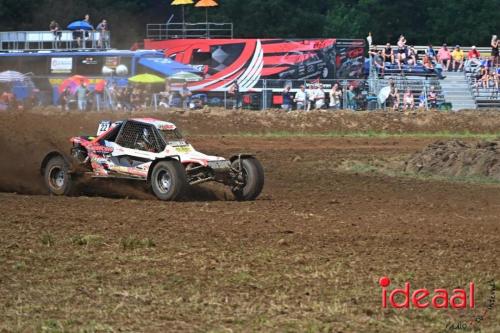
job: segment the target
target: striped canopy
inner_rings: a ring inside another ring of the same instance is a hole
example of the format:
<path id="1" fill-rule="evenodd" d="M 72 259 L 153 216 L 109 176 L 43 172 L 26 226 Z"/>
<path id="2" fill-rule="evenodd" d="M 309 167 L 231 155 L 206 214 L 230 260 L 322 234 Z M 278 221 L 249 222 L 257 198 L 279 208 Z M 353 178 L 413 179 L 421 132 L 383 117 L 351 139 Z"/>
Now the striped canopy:
<path id="1" fill-rule="evenodd" d="M 26 80 L 28 78 L 23 74 L 22 73 L 15 71 L 5 71 L 0 73 L 0 82 L 17 82 Z"/>

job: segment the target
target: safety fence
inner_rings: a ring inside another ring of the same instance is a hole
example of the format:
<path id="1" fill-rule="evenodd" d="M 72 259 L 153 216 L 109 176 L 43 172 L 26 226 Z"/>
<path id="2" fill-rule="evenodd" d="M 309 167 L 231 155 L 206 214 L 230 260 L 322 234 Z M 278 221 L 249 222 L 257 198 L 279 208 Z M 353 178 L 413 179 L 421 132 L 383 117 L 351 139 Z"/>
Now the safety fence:
<path id="1" fill-rule="evenodd" d="M 5 92 L 12 92 L 17 103 L 28 107 L 57 105 L 67 110 L 75 110 L 79 109 L 92 110 L 131 111 L 143 109 L 164 110 L 172 108 L 199 109 L 207 107 L 219 107 L 229 109 L 261 110 L 283 108 L 289 110 L 337 109 L 372 110 L 389 107 L 402 109 L 408 101 L 404 95 L 408 88 L 414 100 L 412 107 L 430 108 L 428 93 L 432 88 L 437 95 L 439 104 L 444 101 L 438 79 L 432 78 L 412 78 L 396 77 L 384 79 L 303 80 L 260 80 L 251 86 L 236 86 L 232 81 L 220 81 L 208 91 L 198 82 L 181 82 L 154 84 L 125 84 L 102 77 L 88 78 L 85 88 L 80 88 L 77 84 L 65 85 L 66 89 L 61 88 L 65 78 L 33 76 L 24 82 L 8 83 L 0 83 L 0 95 Z M 397 96 L 391 95 L 390 87 L 391 79 L 397 91 Z M 0 109 L 11 108 L 5 105 L 5 101 L 0 100 Z M 78 100 L 85 100 L 83 104 Z"/>

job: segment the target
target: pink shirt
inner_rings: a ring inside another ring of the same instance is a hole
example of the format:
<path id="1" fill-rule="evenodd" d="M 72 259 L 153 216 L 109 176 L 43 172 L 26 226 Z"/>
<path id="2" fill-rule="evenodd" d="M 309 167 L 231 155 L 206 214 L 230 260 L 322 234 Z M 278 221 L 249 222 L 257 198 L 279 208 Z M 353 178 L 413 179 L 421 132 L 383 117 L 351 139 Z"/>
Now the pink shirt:
<path id="1" fill-rule="evenodd" d="M 451 59 L 451 54 L 449 50 L 450 49 L 447 49 L 441 48 L 438 53 L 438 58 L 442 60 L 447 60 Z"/>

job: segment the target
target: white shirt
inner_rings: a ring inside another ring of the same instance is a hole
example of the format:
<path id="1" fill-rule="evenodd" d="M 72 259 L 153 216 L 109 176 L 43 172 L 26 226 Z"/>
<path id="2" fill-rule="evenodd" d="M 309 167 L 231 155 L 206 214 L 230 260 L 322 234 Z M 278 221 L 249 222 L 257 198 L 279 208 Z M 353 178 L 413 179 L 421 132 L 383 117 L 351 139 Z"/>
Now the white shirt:
<path id="1" fill-rule="evenodd" d="M 325 99 L 325 93 L 323 89 L 319 88 L 318 88 L 314 90 L 313 94 L 316 101 L 320 100 L 320 101 Z"/>
<path id="2" fill-rule="evenodd" d="M 299 90 L 295 95 L 295 98 L 296 102 L 303 103 L 305 103 L 307 99 L 307 95 L 306 91 Z"/>

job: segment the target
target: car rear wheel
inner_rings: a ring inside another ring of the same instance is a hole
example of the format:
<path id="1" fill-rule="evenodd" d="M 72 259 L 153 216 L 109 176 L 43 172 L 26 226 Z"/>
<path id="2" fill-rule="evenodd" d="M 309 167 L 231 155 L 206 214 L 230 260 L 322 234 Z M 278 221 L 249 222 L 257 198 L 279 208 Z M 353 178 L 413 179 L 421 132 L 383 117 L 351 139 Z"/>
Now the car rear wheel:
<path id="1" fill-rule="evenodd" d="M 44 177 L 45 183 L 50 193 L 56 195 L 71 195 L 74 185 L 70 172 L 70 165 L 66 162 L 62 156 L 53 156 L 47 163 L 45 167 Z"/>
<path id="2" fill-rule="evenodd" d="M 154 166 L 151 176 L 151 187 L 153 192 L 158 199 L 166 201 L 173 201 L 179 199 L 186 191 L 188 184 L 185 171 L 180 162 L 172 160 L 167 161 L 161 161 Z"/>
<path id="3" fill-rule="evenodd" d="M 232 167 L 238 171 L 237 180 L 241 185 L 234 188 L 232 191 L 235 197 L 239 201 L 248 201 L 256 199 L 263 189 L 264 183 L 264 171 L 260 162 L 254 158 L 245 158 L 240 160 L 238 159 L 232 162 Z"/>

